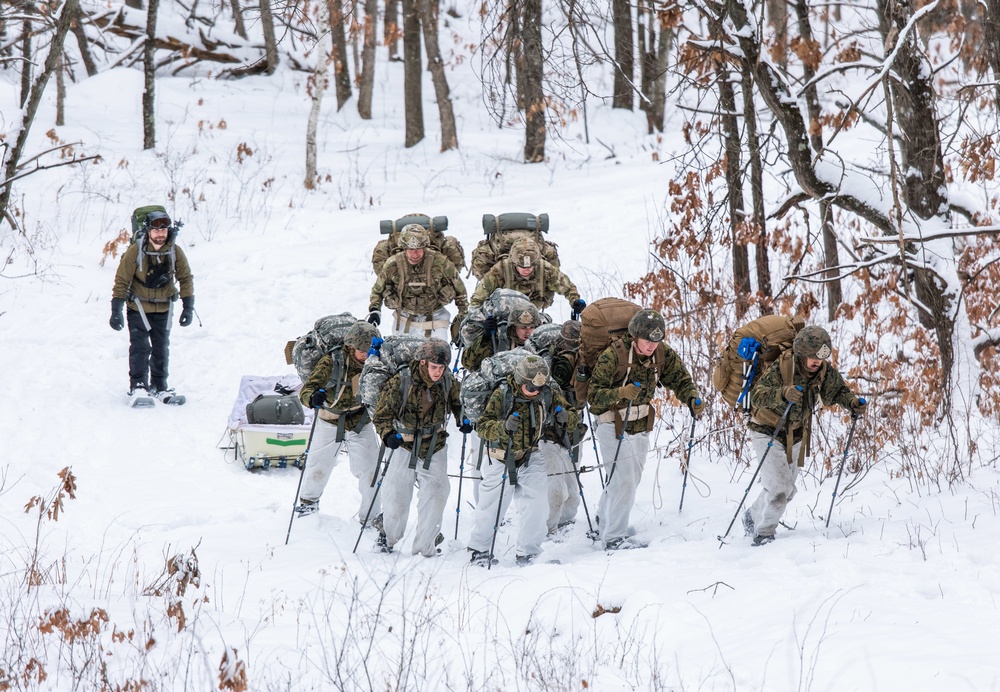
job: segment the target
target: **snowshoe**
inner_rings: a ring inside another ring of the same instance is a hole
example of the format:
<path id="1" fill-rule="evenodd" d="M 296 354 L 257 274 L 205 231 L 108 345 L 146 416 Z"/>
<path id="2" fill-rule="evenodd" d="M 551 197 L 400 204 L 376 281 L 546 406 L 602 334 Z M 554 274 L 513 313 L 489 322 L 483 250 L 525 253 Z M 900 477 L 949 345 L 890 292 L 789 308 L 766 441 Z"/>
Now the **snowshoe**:
<path id="1" fill-rule="evenodd" d="M 149 393 L 144 385 L 140 384 L 136 384 L 131 387 L 127 395 L 130 407 L 135 408 L 151 408 L 155 406 L 155 400 Z"/>
<path id="2" fill-rule="evenodd" d="M 640 549 L 648 547 L 648 543 L 631 538 L 621 537 L 606 542 L 604 546 L 605 550 L 610 551 Z"/>
<path id="3" fill-rule="evenodd" d="M 472 553 L 470 561 L 471 564 L 482 567 L 486 567 L 490 565 L 495 565 L 499 563 L 499 559 L 493 558 L 491 561 L 489 551 L 478 551 L 470 548 L 471 553 Z"/>
<path id="4" fill-rule="evenodd" d="M 157 389 L 155 388 L 150 390 L 149 395 L 164 404 L 169 405 L 182 405 L 186 403 L 186 397 L 183 395 L 179 395 L 172 389 Z"/>
<path id="5" fill-rule="evenodd" d="M 775 535 L 755 535 L 752 542 L 752 546 L 756 547 L 760 546 L 765 545 L 775 540 Z"/>
<path id="6" fill-rule="evenodd" d="M 318 512 L 318 501 L 302 500 L 294 509 L 299 519 Z"/>

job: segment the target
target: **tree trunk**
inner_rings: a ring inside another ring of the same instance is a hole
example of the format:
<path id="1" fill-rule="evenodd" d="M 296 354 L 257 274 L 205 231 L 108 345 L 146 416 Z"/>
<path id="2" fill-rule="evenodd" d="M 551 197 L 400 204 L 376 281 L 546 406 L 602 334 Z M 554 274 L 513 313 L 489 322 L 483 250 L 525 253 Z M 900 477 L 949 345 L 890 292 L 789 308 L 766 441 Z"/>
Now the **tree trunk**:
<path id="1" fill-rule="evenodd" d="M 613 87 L 613 108 L 633 109 L 634 55 L 633 31 L 630 0 L 612 0 L 612 14 L 614 29 L 615 68 Z"/>
<path id="2" fill-rule="evenodd" d="M 735 93 L 727 70 L 721 66 L 717 71 L 717 80 L 719 92 L 720 119 L 723 127 L 725 142 L 725 166 L 733 271 L 736 316 L 738 321 L 742 321 L 748 311 L 751 288 L 748 253 L 746 243 L 742 237 L 742 230 L 745 224 L 745 219 L 741 157 L 742 147 L 736 110 Z"/>
<path id="3" fill-rule="evenodd" d="M 365 17 L 362 54 L 362 66 L 359 81 L 359 93 L 358 110 L 361 118 L 367 120 L 372 119 L 372 104 L 376 58 L 376 30 L 378 19 L 378 0 L 365 0 Z"/>
<path id="4" fill-rule="evenodd" d="M 144 90 L 142 99 L 143 125 L 143 148 L 147 150 L 155 148 L 155 48 L 156 28 L 159 0 L 149 0 L 147 14 L 146 37 L 144 47 Z"/>
<path id="5" fill-rule="evenodd" d="M 81 57 L 83 62 L 88 76 L 93 77 L 99 72 L 90 51 L 90 45 L 83 27 L 83 12 L 78 10 L 73 19 L 71 26 L 71 30 L 76 38 Z"/>
<path id="6" fill-rule="evenodd" d="M 315 188 L 317 180 L 317 140 L 318 122 L 321 111 L 322 99 L 328 87 L 329 80 L 328 75 L 329 66 L 332 59 L 332 32 L 322 32 L 315 49 L 316 53 L 316 61 L 309 89 L 311 98 L 311 106 L 307 124 L 305 154 L 306 152 L 304 184 L 305 188 L 311 190 Z M 318 23 L 320 26 L 331 23 L 333 19 L 328 14 L 333 10 L 329 4 L 321 3 L 319 9 L 320 15 Z"/>
<path id="7" fill-rule="evenodd" d="M 772 37 L 774 44 L 772 52 L 776 63 L 783 68 L 787 68 L 788 39 L 787 34 L 788 13 L 786 4 L 787 0 L 766 0 L 768 18 L 772 28 Z"/>
<path id="8" fill-rule="evenodd" d="M 259 4 L 264 42 L 266 66 L 265 74 L 273 75 L 279 64 L 279 57 L 272 13 L 271 8 L 271 0 L 259 0 Z"/>
<path id="9" fill-rule="evenodd" d="M 384 29 L 384 41 L 388 47 L 389 57 L 389 61 L 398 61 L 398 43 L 401 33 L 398 6 L 399 0 L 386 0 L 385 6 Z"/>
<path id="10" fill-rule="evenodd" d="M 771 299 L 773 295 L 769 268 L 768 245 L 765 205 L 763 190 L 763 166 L 757 127 L 756 105 L 752 74 L 744 64 L 741 69 L 744 112 L 744 123 L 747 135 L 747 146 L 749 157 L 751 191 L 753 212 L 751 221 L 755 236 L 755 260 L 760 310 L 762 314 L 772 314 Z"/>
<path id="11" fill-rule="evenodd" d="M 542 0 L 524 0 L 523 4 L 524 14 L 522 20 L 522 39 L 524 58 L 524 69 L 519 72 L 519 81 L 523 87 L 525 106 L 526 136 L 524 154 L 526 163 L 543 162 L 545 158 L 546 114 L 543 86 L 543 73 L 544 67 L 541 36 L 542 14 Z"/>
<path id="12" fill-rule="evenodd" d="M 144 9 L 144 7 L 141 0 L 125 0 L 125 5 L 133 9 L 142 10 Z"/>
<path id="13" fill-rule="evenodd" d="M 652 73 L 650 77 L 650 89 L 647 116 L 649 123 L 649 133 L 664 131 L 664 125 L 666 97 L 666 82 L 669 57 L 673 47 L 673 40 L 674 30 L 660 23 L 656 13 L 651 13 L 651 20 L 658 24 L 659 36 L 655 59 L 652 65 Z"/>
<path id="14" fill-rule="evenodd" d="M 440 52 L 438 31 L 439 21 L 439 0 L 420 0 L 421 20 L 425 49 L 428 59 L 428 68 L 431 74 L 438 106 L 441 125 L 441 152 L 458 148 L 456 124 L 449 88 Z"/>
<path id="15" fill-rule="evenodd" d="M 995 98 L 995 109 L 1000 110 L 1000 0 L 984 0 L 986 9 L 983 15 L 983 36 L 988 54 L 989 63 L 993 73 L 993 83 Z"/>
<path id="16" fill-rule="evenodd" d="M 242 13 L 242 9 L 239 3 L 239 0 L 229 0 L 234 22 L 234 30 L 236 34 L 245 40 L 248 38 Z"/>
<path id="17" fill-rule="evenodd" d="M 79 9 L 79 0 L 65 0 L 50 45 L 42 73 L 32 84 L 27 100 L 22 111 L 19 128 L 16 135 L 6 141 L 13 142 L 4 166 L 4 178 L 0 192 L 0 219 L 9 218 L 8 210 L 12 189 L 13 179 L 25 147 L 29 132 L 40 104 L 47 82 L 54 73 L 61 68 L 64 41 L 74 15 Z"/>
<path id="18" fill-rule="evenodd" d="M 65 101 L 66 95 L 65 80 L 66 62 L 64 53 L 60 61 L 60 66 L 56 73 L 56 91 L 57 95 L 56 102 L 56 112 L 55 125 L 60 127 L 65 125 Z"/>
<path id="19" fill-rule="evenodd" d="M 31 69 L 34 60 L 32 44 L 32 23 L 30 17 L 36 12 L 32 2 L 25 2 L 23 9 L 24 14 L 22 22 L 20 73 L 20 91 L 19 106 L 23 108 L 28 99 L 32 83 L 32 76 Z"/>
<path id="20" fill-rule="evenodd" d="M 404 81 L 405 147 L 412 147 L 424 139 L 425 135 L 422 108 L 421 32 L 419 10 L 419 0 L 403 0 L 402 7 Z"/>
<path id="21" fill-rule="evenodd" d="M 347 43 L 344 25 L 344 16 L 342 0 L 327 0 L 327 7 L 329 14 L 329 25 L 331 30 L 333 70 L 338 112 L 352 96 L 352 91 L 348 58 Z"/>

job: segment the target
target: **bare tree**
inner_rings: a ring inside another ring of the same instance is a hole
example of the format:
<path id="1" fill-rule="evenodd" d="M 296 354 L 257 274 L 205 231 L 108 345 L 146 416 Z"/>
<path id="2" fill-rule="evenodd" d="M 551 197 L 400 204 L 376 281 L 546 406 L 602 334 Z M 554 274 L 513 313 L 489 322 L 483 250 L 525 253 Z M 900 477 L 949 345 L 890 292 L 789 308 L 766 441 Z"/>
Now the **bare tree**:
<path id="1" fill-rule="evenodd" d="M 90 43 L 86 35 L 83 25 L 83 13 L 78 9 L 72 21 L 71 29 L 77 41 L 77 45 L 88 76 L 94 76 L 99 72 L 90 50 Z"/>
<path id="2" fill-rule="evenodd" d="M 641 107 L 647 114 L 648 132 L 663 131 L 666 101 L 666 83 L 669 57 L 673 47 L 674 27 L 679 20 L 679 12 L 659 8 L 650 0 L 639 0 L 637 20 L 639 53 L 641 62 L 641 91 L 644 96 L 640 101 Z"/>
<path id="3" fill-rule="evenodd" d="M 367 120 L 372 118 L 372 102 L 376 61 L 376 31 L 378 20 L 378 0 L 365 0 L 365 16 L 363 32 L 363 44 L 361 58 L 361 70 L 359 76 L 359 91 L 358 110 L 361 118 Z"/>
<path id="4" fill-rule="evenodd" d="M 246 40 L 248 37 L 239 0 L 229 0 L 234 22 L 234 29 L 238 36 Z"/>
<path id="5" fill-rule="evenodd" d="M 316 61 L 314 71 L 308 86 L 311 99 L 311 105 L 306 132 L 306 151 L 304 187 L 311 190 L 315 188 L 317 177 L 317 142 L 318 122 L 321 111 L 322 99 L 328 87 L 328 79 L 329 66 L 332 60 L 332 32 L 325 29 L 331 25 L 329 14 L 330 6 L 320 2 L 318 25 L 323 28 L 315 49 Z"/>
<path id="6" fill-rule="evenodd" d="M 149 0 L 147 12 L 146 40 L 144 47 L 144 89 L 142 101 L 143 123 L 143 149 L 155 149 L 155 72 L 156 28 L 159 0 Z"/>
<path id="7" fill-rule="evenodd" d="M 352 96 L 352 91 L 348 59 L 347 43 L 344 24 L 344 10 L 342 0 L 327 0 L 330 25 L 330 31 L 332 38 L 332 60 L 338 112 Z"/>
<path id="8" fill-rule="evenodd" d="M 614 30 L 614 59 L 615 64 L 613 94 L 612 104 L 614 108 L 632 109 L 633 105 L 634 75 L 634 50 L 633 29 L 630 0 L 612 0 L 612 14 Z"/>
<path id="9" fill-rule="evenodd" d="M 271 75 L 275 72 L 279 63 L 279 57 L 276 37 L 271 5 L 271 0 L 259 0 L 260 16 L 265 48 L 266 74 Z"/>
<path id="10" fill-rule="evenodd" d="M 31 18 L 35 12 L 34 3 L 29 0 L 25 1 L 23 9 L 21 43 L 21 58 L 20 65 L 21 73 L 19 106 L 23 108 L 28 98 L 32 83 L 32 74 L 33 56 L 32 41 L 33 31 Z"/>
<path id="11" fill-rule="evenodd" d="M 386 0 L 385 5 L 385 9 L 383 39 L 388 48 L 389 54 L 389 60 L 392 62 L 400 60 L 398 53 L 398 44 L 401 33 L 399 5 L 399 0 Z"/>
<path id="12" fill-rule="evenodd" d="M 545 158 L 546 116 L 545 96 L 543 87 L 544 69 L 544 60 L 542 48 L 542 0 L 522 0 L 521 35 L 523 46 L 523 62 L 518 71 L 518 81 L 524 96 L 524 108 L 526 128 L 524 155 L 525 161 L 529 163 L 543 162 Z"/>
<path id="13" fill-rule="evenodd" d="M 458 148 L 456 124 L 450 93 L 439 46 L 438 30 L 439 24 L 439 0 L 420 0 L 421 20 L 425 49 L 428 59 L 428 65 L 435 91 L 441 125 L 441 152 Z"/>
<path id="14" fill-rule="evenodd" d="M 724 137 L 725 159 L 725 172 L 727 187 L 728 213 L 732 258 L 733 284 L 737 319 L 743 320 L 749 308 L 749 297 L 751 293 L 751 287 L 748 249 L 742 237 L 746 215 L 743 192 L 742 145 L 739 130 L 735 92 L 730 76 L 730 71 L 721 65 L 717 71 L 717 86 L 719 94 L 719 112 Z"/>
<path id="15" fill-rule="evenodd" d="M 422 105 L 421 33 L 419 0 L 403 0 L 403 34 L 404 80 L 405 142 L 405 147 L 413 147 L 425 138 Z"/>

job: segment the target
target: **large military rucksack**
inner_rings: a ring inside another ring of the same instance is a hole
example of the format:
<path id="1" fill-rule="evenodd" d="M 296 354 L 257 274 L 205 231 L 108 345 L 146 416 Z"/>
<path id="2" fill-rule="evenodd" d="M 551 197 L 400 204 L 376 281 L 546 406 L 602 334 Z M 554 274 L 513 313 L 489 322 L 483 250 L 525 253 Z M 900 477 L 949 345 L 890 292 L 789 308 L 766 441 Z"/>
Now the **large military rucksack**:
<path id="1" fill-rule="evenodd" d="M 497 319 L 497 335 L 506 335 L 509 324 L 508 320 L 511 312 L 515 307 L 523 308 L 531 304 L 528 298 L 522 293 L 513 289 L 498 288 L 479 306 L 470 307 L 460 326 L 459 339 L 461 345 L 467 346 L 477 341 L 484 333 L 483 323 L 486 317 L 491 315 Z M 543 313 L 539 313 L 544 324 L 552 321 L 551 317 Z"/>
<path id="2" fill-rule="evenodd" d="M 766 315 L 750 322 L 735 330 L 721 355 L 716 358 L 713 373 L 713 385 L 727 403 L 738 410 L 748 411 L 750 406 L 749 393 L 757 376 L 764 372 L 783 352 L 792 346 L 795 336 L 804 326 L 804 319 L 798 316 L 790 318 L 778 315 Z"/>
<path id="3" fill-rule="evenodd" d="M 562 324 L 551 323 L 545 324 L 535 329 L 525 344 L 525 349 L 532 353 L 542 356 L 551 367 L 551 361 L 561 337 L 562 328 Z"/>
<path id="4" fill-rule="evenodd" d="M 410 224 L 418 224 L 427 230 L 431 248 L 444 255 L 455 267 L 456 271 L 461 271 L 466 265 L 464 250 L 460 242 L 454 236 L 447 236 L 443 233 L 448 229 L 448 218 L 444 216 L 431 217 L 421 214 L 411 214 L 395 220 L 381 220 L 380 225 L 380 233 L 389 237 L 378 241 L 372 255 L 372 265 L 376 275 L 380 273 L 386 261 L 392 256 L 403 250 L 399 243 L 399 234 L 403 227 Z"/>
<path id="5" fill-rule="evenodd" d="M 464 416 L 474 424 L 483 413 L 491 395 L 498 387 L 502 386 L 513 372 L 518 362 L 532 354 L 524 348 L 517 348 L 501 352 L 483 360 L 479 371 L 467 375 L 461 384 L 461 399 Z M 545 393 L 545 411 L 551 408 L 552 391 L 559 386 L 550 378 Z M 505 417 L 513 405 L 513 392 L 505 391 L 505 397 L 510 399 L 506 402 L 502 413 Z"/>
<path id="6" fill-rule="evenodd" d="M 544 239 L 543 233 L 547 233 L 549 226 L 548 214 L 535 215 L 526 213 L 505 213 L 498 216 L 484 214 L 482 222 L 486 238 L 478 243 L 471 256 L 471 273 L 480 280 L 495 264 L 508 255 L 512 244 L 520 238 L 530 238 L 537 244 L 544 259 L 555 266 L 559 265 L 557 245 Z"/>
<path id="7" fill-rule="evenodd" d="M 162 288 L 170 283 L 175 275 L 176 261 L 175 241 L 183 222 L 171 220 L 166 243 L 167 249 L 162 251 L 147 251 L 146 244 L 149 229 L 148 222 L 148 215 L 153 212 L 160 212 L 169 217 L 166 208 L 162 205 L 146 205 L 133 210 L 131 217 L 131 230 L 130 245 L 135 244 L 138 248 L 138 253 L 136 261 L 138 270 L 143 272 L 146 256 L 165 257 L 169 258 L 169 263 L 163 263 L 158 271 L 150 270 L 143 282 L 134 277 L 133 281 L 138 281 L 148 288 L 153 289 Z"/>
<path id="8" fill-rule="evenodd" d="M 627 333 L 629 322 L 633 316 L 641 310 L 641 306 L 619 298 L 610 297 L 600 299 L 586 306 L 580 316 L 581 326 L 577 376 L 574 382 L 574 390 L 578 402 L 586 402 L 589 391 L 590 375 L 599 356 L 614 341 Z"/>
<path id="9" fill-rule="evenodd" d="M 317 363 L 323 355 L 334 355 L 334 365 L 328 386 L 338 386 L 345 373 L 341 348 L 348 331 L 358 320 L 348 312 L 321 317 L 316 321 L 312 330 L 295 340 L 287 343 L 284 351 L 287 364 L 293 364 L 300 378 L 304 382 L 309 378 Z"/>
<path id="10" fill-rule="evenodd" d="M 401 369 L 412 361 L 417 350 L 426 340 L 423 336 L 411 334 L 387 336 L 378 346 L 373 346 L 375 352 L 369 355 L 362 370 L 359 385 L 359 397 L 364 405 L 368 408 L 370 415 L 374 413 L 381 392 L 386 382 Z"/>

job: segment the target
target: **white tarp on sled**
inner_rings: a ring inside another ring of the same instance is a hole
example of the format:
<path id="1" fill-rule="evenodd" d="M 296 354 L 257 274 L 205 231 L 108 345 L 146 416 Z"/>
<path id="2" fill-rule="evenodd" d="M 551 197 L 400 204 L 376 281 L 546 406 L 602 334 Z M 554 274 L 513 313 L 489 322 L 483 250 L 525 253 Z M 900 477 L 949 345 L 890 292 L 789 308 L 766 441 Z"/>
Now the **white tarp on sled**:
<path id="1" fill-rule="evenodd" d="M 228 434 L 237 459 L 249 470 L 291 466 L 302 467 L 313 416 L 312 409 L 306 409 L 304 425 L 265 425 L 248 423 L 246 408 L 259 394 L 268 394 L 297 392 L 303 384 L 296 374 L 276 376 L 243 376 L 228 422 Z"/>

